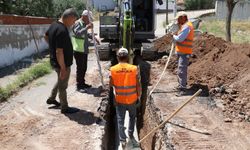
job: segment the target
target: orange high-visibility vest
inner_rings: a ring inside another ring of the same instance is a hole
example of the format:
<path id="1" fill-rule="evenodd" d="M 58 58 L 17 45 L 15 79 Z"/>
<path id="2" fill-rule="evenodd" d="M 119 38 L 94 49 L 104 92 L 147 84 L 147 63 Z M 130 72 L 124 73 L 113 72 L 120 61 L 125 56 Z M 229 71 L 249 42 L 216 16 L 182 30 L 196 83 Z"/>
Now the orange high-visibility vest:
<path id="1" fill-rule="evenodd" d="M 186 26 L 187 24 L 190 29 L 190 31 L 186 39 L 182 42 L 176 42 L 176 52 L 178 52 L 186 54 L 192 54 L 192 47 L 194 36 L 194 30 L 193 26 L 191 22 L 187 22 L 186 24 Z M 178 31 L 181 32 L 182 28 Z"/>
<path id="2" fill-rule="evenodd" d="M 125 63 L 123 64 L 118 64 L 112 67 L 111 68 L 111 76 L 113 81 L 113 85 L 115 90 L 115 99 L 117 103 L 122 104 L 127 104 L 127 105 L 135 103 L 138 98 L 136 87 L 137 77 L 137 68 L 135 65 L 127 64 L 129 63 Z"/>

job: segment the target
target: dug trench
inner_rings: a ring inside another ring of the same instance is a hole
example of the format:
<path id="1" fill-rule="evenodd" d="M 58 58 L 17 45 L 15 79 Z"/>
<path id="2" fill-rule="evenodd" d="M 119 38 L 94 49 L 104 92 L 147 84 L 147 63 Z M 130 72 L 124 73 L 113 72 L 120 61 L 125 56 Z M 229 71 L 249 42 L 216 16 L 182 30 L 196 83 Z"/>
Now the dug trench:
<path id="1" fill-rule="evenodd" d="M 141 81 L 142 89 L 141 104 L 137 111 L 137 126 L 139 137 L 139 139 L 144 138 L 145 134 L 151 131 L 154 127 L 158 125 L 163 121 L 161 116 L 157 107 L 154 103 L 153 97 L 148 98 L 149 87 L 151 87 L 150 83 L 151 65 L 155 63 L 143 61 L 141 57 L 137 55 L 134 60 L 134 64 L 139 66 L 140 68 Z M 104 123 L 105 125 L 104 133 L 102 139 L 102 149 L 107 150 L 116 150 L 118 141 L 116 132 L 117 124 L 115 116 L 115 109 L 112 100 L 113 98 L 112 89 L 110 89 L 109 94 L 106 95 L 106 97 L 102 98 L 100 106 L 98 109 L 99 115 L 100 113 L 100 118 L 97 122 L 100 124 Z M 145 150 L 162 149 L 166 148 L 170 149 L 172 147 L 168 140 L 167 127 L 159 130 L 156 134 L 153 134 L 146 139 L 146 140 L 141 143 L 140 148 Z M 153 71 L 157 71 L 154 68 Z"/>
<path id="2" fill-rule="evenodd" d="M 112 90 L 111 88 L 106 96 L 107 97 L 102 98 L 100 106 L 98 109 L 99 115 L 100 113 L 100 118 L 97 123 L 101 123 L 103 122 L 106 124 L 102 142 L 103 142 L 102 147 L 104 149 L 110 150 L 111 149 L 116 149 L 118 141 L 116 141 L 117 139 L 116 134 L 117 136 L 116 129 L 115 131 L 117 125 L 115 115 L 115 108 L 113 102 L 113 97 Z M 145 114 L 147 97 L 147 93 L 148 89 L 150 74 L 150 64 L 145 61 L 143 61 L 141 57 L 137 55 L 134 59 L 134 64 L 140 67 L 141 82 L 142 90 L 142 94 L 140 99 L 141 103 L 140 107 L 137 108 L 137 122 L 136 124 L 139 131 L 143 128 L 143 117 Z"/>
<path id="3" fill-rule="evenodd" d="M 141 149 L 149 150 L 160 149 L 224 149 L 248 149 L 250 146 L 250 142 L 249 109 L 250 111 L 249 102 L 249 85 L 250 44 L 235 44 L 227 42 L 220 38 L 208 34 L 204 34 L 195 39 L 193 53 L 190 59 L 189 72 L 189 89 L 190 95 L 200 88 L 203 90 L 203 93 L 193 101 L 163 127 L 150 136 L 141 143 Z M 153 87 L 149 84 L 155 84 L 166 62 L 165 57 L 154 62 L 145 62 L 138 58 L 136 59 L 135 64 L 140 64 L 142 78 L 144 97 L 142 97 L 142 105 L 139 111 L 137 124 L 139 132 L 139 138 L 142 138 L 154 128 L 158 125 L 163 122 L 166 117 L 176 110 L 189 96 L 176 97 L 173 88 L 178 84 L 176 76 L 176 57 L 173 57 L 167 72 L 158 87 L 149 99 L 147 99 L 147 93 Z M 110 106 L 104 110 L 108 112 L 103 116 L 107 122 L 105 133 L 103 139 L 103 149 L 114 149 L 115 132 L 114 112 Z M 171 42 L 162 37 L 163 41 L 157 43 L 165 44 L 166 50 Z M 103 103 L 108 103 L 108 98 L 105 99 Z"/>
<path id="4" fill-rule="evenodd" d="M 154 127 L 158 125 L 163 121 L 161 115 L 157 112 L 159 112 L 156 106 L 152 97 L 148 98 L 149 87 L 151 87 L 150 83 L 151 65 L 152 63 L 154 66 L 154 63 L 144 61 L 138 54 L 134 59 L 134 64 L 140 66 L 141 83 L 142 89 L 141 104 L 137 111 L 137 126 L 139 138 L 140 139 L 144 137 L 146 133 L 150 132 Z M 115 109 L 114 105 L 112 101 L 113 98 L 112 89 L 110 89 L 108 94 L 101 100 L 100 106 L 98 109 L 99 115 L 100 113 L 100 118 L 97 122 L 100 124 L 104 123 L 105 125 L 104 133 L 102 139 L 102 149 L 107 150 L 116 150 L 118 146 L 117 147 L 118 142 L 116 130 L 117 126 L 115 115 Z M 168 140 L 167 133 L 167 128 L 164 128 L 153 134 L 146 139 L 146 140 L 141 143 L 140 148 L 145 150 L 158 149 L 170 148 L 172 147 Z M 155 71 L 157 70 L 152 70 Z"/>

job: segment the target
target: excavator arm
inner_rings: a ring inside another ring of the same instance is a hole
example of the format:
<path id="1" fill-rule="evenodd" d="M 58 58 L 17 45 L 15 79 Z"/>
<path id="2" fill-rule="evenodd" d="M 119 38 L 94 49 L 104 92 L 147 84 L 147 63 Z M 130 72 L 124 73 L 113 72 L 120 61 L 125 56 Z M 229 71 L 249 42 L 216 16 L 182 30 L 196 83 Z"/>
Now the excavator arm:
<path id="1" fill-rule="evenodd" d="M 122 47 L 128 49 L 129 53 L 129 63 L 133 64 L 133 52 L 132 47 L 134 31 L 134 20 L 132 16 L 131 1 L 132 0 L 126 0 L 122 2 L 124 4 L 119 6 L 123 7 L 123 13 L 120 17 L 120 26 L 122 38 L 120 38 L 120 43 L 122 43 Z"/>

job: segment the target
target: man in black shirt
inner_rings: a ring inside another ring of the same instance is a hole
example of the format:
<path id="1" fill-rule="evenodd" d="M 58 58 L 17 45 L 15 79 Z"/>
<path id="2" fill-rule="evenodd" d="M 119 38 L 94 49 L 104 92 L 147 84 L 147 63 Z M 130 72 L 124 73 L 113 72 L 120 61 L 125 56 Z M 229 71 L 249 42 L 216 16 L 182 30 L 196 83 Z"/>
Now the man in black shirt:
<path id="1" fill-rule="evenodd" d="M 70 73 L 70 66 L 72 65 L 73 61 L 73 49 L 68 29 L 69 28 L 73 25 L 77 18 L 77 14 L 75 10 L 71 8 L 66 10 L 65 10 L 60 19 L 51 24 L 45 35 L 45 40 L 48 42 L 50 51 L 50 63 L 57 73 L 57 78 L 58 76 L 57 82 L 52 90 L 50 97 L 47 100 L 47 104 L 53 104 L 57 106 L 61 106 L 61 112 L 64 113 L 74 113 L 80 110 L 78 109 L 69 107 L 68 105 L 67 98 L 67 94 L 66 90 L 68 86 L 68 84 Z M 59 91 L 59 95 L 60 103 L 55 100 L 58 91 Z"/>

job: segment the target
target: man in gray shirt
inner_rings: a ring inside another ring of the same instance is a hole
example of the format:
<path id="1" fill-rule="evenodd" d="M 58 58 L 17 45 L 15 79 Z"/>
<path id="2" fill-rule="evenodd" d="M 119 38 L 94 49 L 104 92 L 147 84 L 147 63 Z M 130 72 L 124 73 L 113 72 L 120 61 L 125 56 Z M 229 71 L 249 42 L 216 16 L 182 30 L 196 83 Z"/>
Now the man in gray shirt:
<path id="1" fill-rule="evenodd" d="M 74 59 L 75 57 L 77 67 L 76 72 L 77 77 L 76 78 L 77 85 L 76 86 L 78 91 L 84 90 L 85 88 L 89 88 L 92 86 L 85 83 L 85 76 L 87 69 L 87 65 L 89 49 L 88 50 L 89 44 L 88 38 L 92 38 L 91 34 L 88 34 L 88 29 L 92 29 L 93 27 L 93 23 L 91 22 L 93 18 L 92 17 L 92 12 L 88 11 L 89 10 L 84 10 L 80 19 L 77 20 L 73 26 L 72 31 L 73 29 L 72 41 L 74 53 Z M 95 36 L 94 39 L 96 40 Z M 97 41 L 98 43 L 100 42 L 98 41 Z"/>

